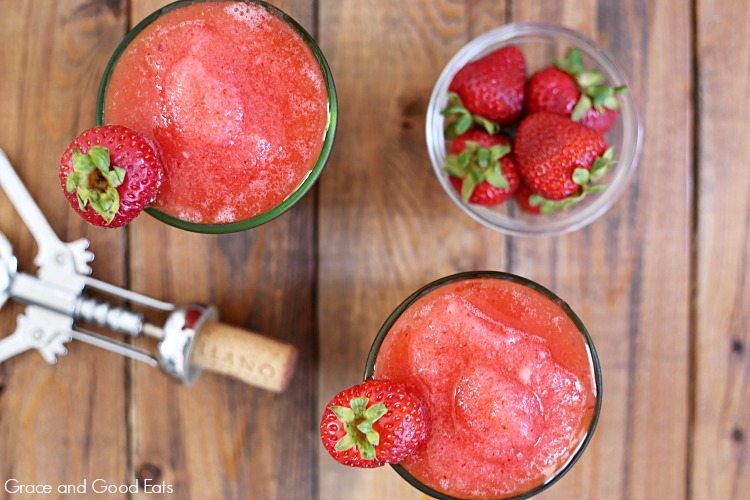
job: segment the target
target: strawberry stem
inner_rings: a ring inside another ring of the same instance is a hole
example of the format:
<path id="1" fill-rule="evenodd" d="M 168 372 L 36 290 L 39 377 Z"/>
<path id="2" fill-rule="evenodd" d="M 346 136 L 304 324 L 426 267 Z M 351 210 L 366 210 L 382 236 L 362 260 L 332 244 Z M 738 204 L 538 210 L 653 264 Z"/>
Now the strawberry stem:
<path id="1" fill-rule="evenodd" d="M 510 146 L 500 144 L 489 147 L 483 147 L 472 141 L 466 141 L 465 148 L 461 153 L 446 156 L 445 170 L 451 175 L 463 179 L 461 193 L 463 200 L 468 201 L 477 185 L 486 180 L 492 186 L 502 189 L 509 189 L 509 183 L 502 170 L 500 159 L 507 155 L 511 150 Z"/>
<path id="2" fill-rule="evenodd" d="M 499 131 L 500 127 L 499 125 L 479 115 L 472 114 L 463 104 L 459 96 L 454 92 L 448 92 L 448 106 L 440 113 L 447 118 L 454 118 L 445 126 L 445 133 L 448 138 L 453 139 L 466 132 L 475 124 L 487 131 L 488 134 L 493 135 Z"/>
<path id="3" fill-rule="evenodd" d="M 581 93 L 581 96 L 572 111 L 571 119 L 577 122 L 581 120 L 589 109 L 594 108 L 601 114 L 605 109 L 618 110 L 620 106 L 617 96 L 627 92 L 627 86 L 621 85 L 613 87 L 606 84 L 604 76 L 597 71 L 586 69 L 581 52 L 578 48 L 573 48 L 568 53 L 564 61 L 554 60 L 555 66 L 573 76 Z"/>
<path id="4" fill-rule="evenodd" d="M 117 189 L 124 181 L 126 170 L 117 166 L 110 167 L 110 155 L 107 148 L 100 146 L 93 146 L 87 154 L 82 153 L 76 148 L 72 148 L 72 170 L 66 178 L 66 189 L 70 194 L 75 192 L 80 210 L 85 211 L 89 205 L 97 213 L 110 225 L 120 208 L 120 198 Z"/>
<path id="5" fill-rule="evenodd" d="M 351 398 L 350 407 L 340 406 L 331 406 L 330 408 L 336 416 L 344 425 L 346 435 L 336 443 L 335 450 L 344 451 L 356 446 L 364 460 L 376 460 L 376 455 L 375 447 L 379 444 L 380 438 L 379 433 L 373 429 L 373 424 L 387 413 L 387 409 L 384 403 L 378 403 L 367 408 L 368 398 L 364 397 Z"/>

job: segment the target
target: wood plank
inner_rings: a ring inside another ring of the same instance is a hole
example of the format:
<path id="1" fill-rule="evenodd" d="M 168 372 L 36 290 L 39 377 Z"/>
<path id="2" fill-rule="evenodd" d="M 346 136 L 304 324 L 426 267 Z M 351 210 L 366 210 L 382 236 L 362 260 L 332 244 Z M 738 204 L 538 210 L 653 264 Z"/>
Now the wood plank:
<path id="1" fill-rule="evenodd" d="M 412 292 L 427 282 L 460 270 L 505 267 L 504 238 L 470 220 L 446 197 L 434 176 L 424 142 L 424 117 L 432 87 L 445 63 L 470 37 L 469 15 L 484 19 L 478 31 L 491 24 L 478 8 L 490 4 L 496 25 L 503 22 L 504 2 L 394 1 L 344 1 L 320 0 L 321 43 L 335 74 L 341 104 L 340 129 L 331 164 L 321 183 L 319 305 L 321 372 L 318 417 L 334 393 L 361 380 L 367 353 L 380 325 L 397 305 Z M 361 499 L 416 498 L 420 495 L 389 468 L 361 471 L 338 465 L 320 448 L 319 498 L 348 498 L 354 490 Z"/>
<path id="2" fill-rule="evenodd" d="M 604 403 L 600 424 L 588 451 L 568 476 L 541 498 L 685 498 L 688 379 L 690 240 L 691 201 L 687 187 L 691 182 L 691 40 L 689 11 L 678 1 L 657 2 L 645 9 L 637 2 L 576 2 L 533 1 L 513 3 L 513 20 L 540 20 L 558 22 L 593 37 L 609 49 L 631 78 L 649 133 L 637 180 L 609 213 L 584 231 L 544 241 L 515 240 L 511 248 L 513 271 L 539 281 L 557 291 L 580 314 L 596 342 L 603 367 Z M 650 179 L 670 179 L 657 183 Z"/>
<path id="3" fill-rule="evenodd" d="M 315 194 L 314 190 L 287 214 L 261 228 L 239 234 L 216 236 L 190 234 L 168 227 L 145 215 L 131 227 L 131 276 L 134 289 L 178 303 L 201 301 L 218 305 L 224 321 L 294 343 L 301 349 L 300 366 L 288 392 L 279 396 L 251 389 L 241 383 L 206 374 L 191 388 L 180 387 L 156 371 L 139 365 L 133 369 L 132 387 L 133 463 L 137 479 L 148 477 L 175 485 L 175 497 L 208 499 L 255 498 L 306 499 L 314 497 L 316 460 L 314 426 L 316 334 L 313 306 L 315 275 Z M 276 3 L 309 29 L 314 29 L 313 0 L 290 0 Z M 132 0 L 131 23 L 136 23 L 167 0 Z"/>
<path id="4" fill-rule="evenodd" d="M 696 390 L 691 488 L 692 498 L 699 499 L 715 498 L 742 499 L 750 495 L 750 334 L 747 326 L 750 322 L 750 161 L 750 126 L 747 117 L 750 112 L 750 2 L 741 0 L 717 3 L 700 0 L 697 4 L 697 30 L 698 82 L 700 93 L 699 142 L 698 225 L 697 242 L 698 286 L 695 307 L 696 331 L 695 353 L 697 386 Z"/>
<path id="5" fill-rule="evenodd" d="M 655 491 L 665 498 L 679 498 L 684 491 L 687 384 L 688 223 L 690 218 L 689 197 L 680 189 L 690 178 L 690 96 L 689 19 L 681 11 L 672 19 L 673 5 L 659 6 L 650 20 L 632 5 L 596 7 L 595 2 L 571 7 L 554 2 L 513 2 L 512 19 L 557 21 L 595 36 L 601 28 L 601 38 L 632 75 L 639 95 L 649 95 L 650 112 L 646 118 L 664 131 L 651 136 L 652 144 L 644 157 L 652 169 L 667 163 L 677 181 L 665 194 L 674 210 L 668 225 L 644 208 L 657 202 L 657 192 L 634 187 L 606 218 L 587 231 L 545 242 L 518 240 L 511 245 L 512 269 L 551 286 L 576 307 L 596 335 L 605 369 L 607 400 L 598 435 L 581 464 L 547 496 L 556 497 L 610 498 L 615 484 L 622 497 L 650 497 Z M 321 408 L 341 381 L 355 382 L 372 336 L 360 332 L 372 332 L 410 289 L 408 279 L 421 283 L 438 274 L 455 255 L 473 255 L 471 244 L 455 254 L 446 235 L 446 218 L 432 219 L 429 229 L 437 234 L 419 234 L 419 251 L 410 248 L 400 252 L 394 241 L 408 241 L 413 227 L 424 221 L 417 209 L 402 210 L 393 188 L 383 188 L 372 155 L 389 160 L 406 146 L 383 126 L 374 139 L 373 120 L 341 120 L 347 124 L 336 149 L 345 164 L 322 186 L 320 312 L 322 349 Z M 367 15 L 384 16 L 382 23 L 366 25 L 351 8 L 323 4 L 321 22 L 325 50 L 333 55 L 334 64 L 356 69 L 350 82 L 338 80 L 343 102 L 349 101 L 353 118 L 374 109 L 384 110 L 394 123 L 398 110 L 391 104 L 406 86 L 429 86 L 442 65 L 422 69 L 420 54 L 432 45 L 426 36 L 420 43 L 407 38 L 413 30 L 424 34 L 424 22 L 408 17 L 410 6 L 366 6 Z M 321 462 L 321 496 L 345 492 L 348 488 L 388 495 L 413 495 L 392 483 L 392 474 L 355 473 L 329 464 L 325 456 Z M 412 177 L 409 195 L 440 214 L 443 200 L 434 188 L 412 195 L 422 185 Z M 345 29 L 352 29 L 378 52 L 361 63 L 368 48 L 348 44 Z M 467 262 L 450 262 L 456 267 L 502 267 L 502 262 L 475 257 Z M 631 40 L 629 33 L 643 29 L 649 23 L 657 23 L 658 37 Z M 654 391 L 644 373 L 677 375 Z M 647 237 L 656 241 L 654 249 L 666 248 L 669 252 L 642 254 L 639 245 Z M 457 218 L 464 241 L 477 233 L 467 222 Z M 407 78 L 399 78 L 403 68 L 387 55 L 409 60 Z M 478 30 L 464 24 L 463 29 L 477 33 L 491 26 L 479 14 L 468 15 L 484 23 Z M 655 114 L 656 105 L 683 110 L 679 115 Z M 666 74 L 678 76 L 667 97 L 663 81 Z M 659 337 L 645 334 L 666 323 L 671 331 Z M 442 42 L 447 57 L 461 45 L 461 36 L 453 44 Z M 346 213 L 333 207 L 362 200 Z M 647 408 L 660 408 L 658 418 L 646 414 Z M 678 305 L 666 308 L 661 297 L 668 297 Z M 669 65 L 656 68 L 669 52 Z M 388 33 L 377 32 L 377 25 L 390 27 Z M 374 78 L 387 72 L 387 82 Z M 653 67 L 649 81 L 642 74 Z M 434 24 L 435 15 L 421 17 Z M 410 224 L 399 230 L 402 219 Z M 440 241 L 440 250 L 429 246 Z"/>
<path id="6" fill-rule="evenodd" d="M 125 231 L 88 228 L 70 209 L 60 191 L 57 175 L 59 158 L 70 140 L 83 129 L 94 125 L 95 97 L 99 79 L 110 54 L 124 33 L 126 24 L 126 4 L 124 0 L 106 1 L 69 0 L 56 2 L 0 0 L 0 28 L 4 41 L 0 46 L 0 109 L 0 145 L 7 153 L 61 239 L 90 238 L 99 259 L 94 265 L 95 277 L 124 284 Z M 124 363 L 122 358 L 87 346 L 69 344 L 70 354 L 54 367 L 47 366 L 36 352 L 12 359 L 0 367 L 0 478 L 57 485 L 62 482 L 79 484 L 85 478 L 102 478 L 118 484 L 125 481 L 127 472 Z M 36 252 L 32 240 L 4 195 L 0 195 L 0 230 L 8 236 L 14 246 L 23 270 L 32 272 L 32 259 Z M 0 336 L 12 331 L 20 307 L 5 307 L 0 315 Z"/>

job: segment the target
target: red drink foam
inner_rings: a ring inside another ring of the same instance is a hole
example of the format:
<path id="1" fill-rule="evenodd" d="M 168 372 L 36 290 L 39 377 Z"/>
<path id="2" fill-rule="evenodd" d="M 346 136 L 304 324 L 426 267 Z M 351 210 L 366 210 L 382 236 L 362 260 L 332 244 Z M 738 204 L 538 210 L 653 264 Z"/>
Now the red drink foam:
<path id="1" fill-rule="evenodd" d="M 377 357 L 374 377 L 407 383 L 416 389 L 428 406 L 431 420 L 430 434 L 425 445 L 401 465 L 420 481 L 438 491 L 462 498 L 497 498 L 522 493 L 542 484 L 563 467 L 576 451 L 591 424 L 596 403 L 592 362 L 582 334 L 558 304 L 535 290 L 506 280 L 485 278 L 466 280 L 446 285 L 419 299 L 402 314 L 386 336 Z"/>
<path id="2" fill-rule="evenodd" d="M 277 16 L 252 3 L 217 1 L 187 5 L 164 14 L 142 31 L 128 46 L 116 65 L 108 85 L 104 113 L 106 122 L 124 125 L 157 142 L 165 165 L 165 181 L 154 206 L 165 213 L 187 221 L 201 223 L 229 223 L 244 220 L 272 209 L 293 193 L 310 173 L 321 151 L 328 122 L 328 96 L 323 75 L 314 54 L 299 34 Z"/>

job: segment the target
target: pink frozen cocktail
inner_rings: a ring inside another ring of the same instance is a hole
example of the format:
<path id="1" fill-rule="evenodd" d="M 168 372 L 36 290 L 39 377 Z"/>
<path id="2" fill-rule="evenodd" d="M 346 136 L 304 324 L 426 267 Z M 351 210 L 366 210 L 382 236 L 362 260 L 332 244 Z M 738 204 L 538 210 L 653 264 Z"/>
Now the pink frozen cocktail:
<path id="1" fill-rule="evenodd" d="M 152 140 L 161 154 L 166 176 L 151 213 L 169 222 L 183 221 L 188 229 L 202 230 L 200 226 L 232 225 L 255 219 L 248 227 L 262 223 L 284 211 L 308 189 L 326 161 L 335 125 L 335 91 L 325 60 L 308 34 L 279 10 L 260 1 L 180 1 L 152 14 L 131 32 L 115 53 L 103 80 L 99 100 L 99 122 L 122 124 Z"/>
<path id="2" fill-rule="evenodd" d="M 441 498 L 505 498 L 537 492 L 561 475 L 579 457 L 593 430 L 601 400 L 598 362 L 590 338 L 574 313 L 549 291 L 525 279 L 502 273 L 464 273 L 435 282 L 408 299 L 391 317 L 376 340 L 368 362 L 367 376 L 408 385 L 427 404 L 430 426 L 427 442 L 396 469 L 417 488 Z"/>

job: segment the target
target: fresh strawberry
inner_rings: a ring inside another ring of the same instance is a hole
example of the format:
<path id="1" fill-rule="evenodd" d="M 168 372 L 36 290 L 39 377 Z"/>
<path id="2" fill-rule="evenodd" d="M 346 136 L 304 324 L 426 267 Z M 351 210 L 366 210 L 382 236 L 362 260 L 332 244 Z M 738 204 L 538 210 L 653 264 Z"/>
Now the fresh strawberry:
<path id="1" fill-rule="evenodd" d="M 555 67 L 547 67 L 534 74 L 526 83 L 526 108 L 529 114 L 539 112 L 548 112 L 566 116 L 570 116 L 581 94 L 575 81 L 569 74 Z"/>
<path id="2" fill-rule="evenodd" d="M 494 51 L 478 60 L 469 63 L 458 71 L 449 85 L 449 91 L 456 94 L 467 111 L 462 115 L 449 107 L 446 113 L 458 115 L 456 136 L 464 132 L 472 125 L 472 116 L 478 116 L 500 125 L 512 123 L 520 114 L 523 105 L 526 64 L 523 54 L 516 46 L 507 46 Z"/>
<path id="3" fill-rule="evenodd" d="M 581 124 L 591 129 L 603 134 L 610 130 L 617 118 L 617 111 L 605 107 L 601 112 L 594 107 L 588 109 L 580 121 Z"/>
<path id="4" fill-rule="evenodd" d="M 614 123 L 619 105 L 617 95 L 627 92 L 627 87 L 623 86 L 614 87 L 607 85 L 601 72 L 586 70 L 580 51 L 575 47 L 568 54 L 564 62 L 556 61 L 554 66 L 544 68 L 533 75 L 526 84 L 526 108 L 529 113 L 548 112 L 566 116 L 602 134 L 606 133 Z"/>
<path id="5" fill-rule="evenodd" d="M 320 435 L 324 446 L 334 459 L 342 464 L 353 467 L 369 468 L 398 463 L 414 453 L 427 438 L 427 424 L 424 406 L 406 386 L 388 381 L 371 379 L 337 394 L 326 406 L 320 425 Z"/>
<path id="6" fill-rule="evenodd" d="M 520 175 L 515 162 L 510 154 L 510 139 L 501 135 L 490 135 L 481 130 L 471 130 L 456 138 L 451 147 L 451 154 L 447 156 L 445 168 L 450 175 L 449 180 L 465 201 L 475 204 L 486 205 L 496 205 L 511 197 L 520 184 Z"/>
<path id="7" fill-rule="evenodd" d="M 549 113 L 536 113 L 525 118 L 519 125 L 514 145 L 514 156 L 524 181 L 533 191 L 548 200 L 562 200 L 581 191 L 583 186 L 590 184 L 592 177 L 601 178 L 613 165 L 611 149 L 603 161 L 598 163 L 595 172 L 589 172 L 597 159 L 603 156 L 607 150 L 606 142 L 602 135 L 565 117 Z"/>
<path id="8" fill-rule="evenodd" d="M 161 182 L 163 170 L 159 157 L 149 142 L 140 135 L 125 127 L 116 124 L 92 128 L 85 131 L 69 145 L 61 159 L 59 169 L 59 179 L 65 195 L 73 209 L 85 220 L 94 225 L 112 228 L 119 227 L 130 222 L 155 200 Z"/>
<path id="9" fill-rule="evenodd" d="M 535 214 L 538 214 L 542 211 L 538 205 L 534 206 L 530 205 L 530 197 L 535 194 L 526 184 L 522 183 L 515 194 L 515 199 L 517 203 L 524 211 Z"/>

